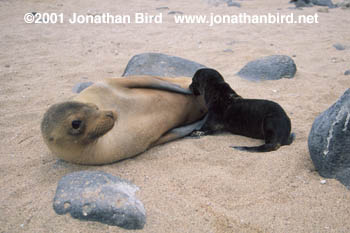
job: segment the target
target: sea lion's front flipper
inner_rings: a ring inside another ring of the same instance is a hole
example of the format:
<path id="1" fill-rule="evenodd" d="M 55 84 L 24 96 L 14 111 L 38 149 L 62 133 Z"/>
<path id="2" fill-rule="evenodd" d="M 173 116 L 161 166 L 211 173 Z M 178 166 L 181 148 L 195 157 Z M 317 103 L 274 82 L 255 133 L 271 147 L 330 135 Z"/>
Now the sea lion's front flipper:
<path id="1" fill-rule="evenodd" d="M 108 82 L 112 85 L 120 85 L 121 87 L 128 88 L 144 88 L 161 90 L 173 92 L 183 94 L 192 94 L 192 92 L 188 89 L 186 89 L 177 84 L 173 83 L 169 81 L 163 80 L 159 77 L 147 76 L 136 76 L 134 77 L 122 78 L 112 79 L 108 79 Z"/>
<path id="2" fill-rule="evenodd" d="M 188 135 L 193 131 L 201 129 L 201 128 L 206 121 L 207 119 L 207 114 L 204 118 L 199 121 L 193 123 L 188 125 L 176 128 L 173 129 L 164 134 L 163 136 L 151 145 L 151 147 L 165 143 L 171 141 L 184 137 Z"/>

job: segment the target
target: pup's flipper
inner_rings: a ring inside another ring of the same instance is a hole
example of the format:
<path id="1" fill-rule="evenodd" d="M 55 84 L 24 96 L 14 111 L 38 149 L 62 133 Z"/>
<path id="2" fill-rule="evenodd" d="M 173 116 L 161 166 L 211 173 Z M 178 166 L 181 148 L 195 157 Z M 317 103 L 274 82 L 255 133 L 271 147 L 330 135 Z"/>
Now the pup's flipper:
<path id="1" fill-rule="evenodd" d="M 194 123 L 184 126 L 176 128 L 173 129 L 164 134 L 163 136 L 151 145 L 151 147 L 154 146 L 158 145 L 171 141 L 184 137 L 188 135 L 193 131 L 201 129 L 201 128 L 206 121 L 207 119 L 207 114 L 203 119 Z"/>
<path id="2" fill-rule="evenodd" d="M 251 147 L 241 146 L 231 146 L 231 148 L 232 148 L 243 151 L 254 152 L 268 152 L 277 150 L 280 146 L 280 144 L 264 144 L 260 146 Z"/>
<path id="3" fill-rule="evenodd" d="M 243 151 L 254 152 L 268 152 L 277 150 L 282 145 L 279 143 L 269 143 L 259 146 L 252 147 L 238 146 L 231 146 L 231 148 L 232 148 Z M 289 145 L 294 141 L 295 137 L 295 133 L 291 133 L 287 141 L 287 142 L 281 144 L 284 145 Z"/>
<path id="4" fill-rule="evenodd" d="M 191 95 L 193 93 L 188 89 L 186 89 L 177 84 L 173 83 L 169 81 L 163 80 L 159 77 L 145 76 L 134 76 L 136 77 L 122 78 L 112 78 L 108 79 L 109 84 L 114 85 L 116 85 L 127 88 L 143 88 L 161 90 L 178 93 Z"/>

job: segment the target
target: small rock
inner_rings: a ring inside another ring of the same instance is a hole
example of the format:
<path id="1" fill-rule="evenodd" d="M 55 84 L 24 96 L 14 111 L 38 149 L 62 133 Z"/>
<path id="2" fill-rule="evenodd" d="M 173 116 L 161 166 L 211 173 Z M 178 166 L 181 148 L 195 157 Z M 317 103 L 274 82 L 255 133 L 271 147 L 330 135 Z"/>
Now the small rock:
<path id="1" fill-rule="evenodd" d="M 239 7 L 240 9 L 241 5 L 242 4 L 235 2 L 231 1 L 233 0 L 229 0 L 226 2 L 228 7 L 233 7 L 231 6 Z"/>
<path id="2" fill-rule="evenodd" d="M 326 184 L 327 182 L 327 181 L 323 179 L 323 180 L 320 181 L 321 184 Z"/>
<path id="3" fill-rule="evenodd" d="M 98 15 L 102 15 L 102 13 L 101 12 L 93 11 L 88 10 L 87 13 L 87 15 L 97 16 Z"/>
<path id="4" fill-rule="evenodd" d="M 58 185 L 54 199 L 53 207 L 56 213 L 62 215 L 68 213 L 73 217 L 81 220 L 96 221 L 110 225 L 117 226 L 127 229 L 143 229 L 146 219 L 145 210 L 143 204 L 135 197 L 135 193 L 139 188 L 127 181 L 107 173 L 98 171 L 81 171 L 68 174 L 61 178 Z"/>
<path id="5" fill-rule="evenodd" d="M 347 48 L 345 46 L 339 43 L 337 43 L 332 46 L 338 50 L 344 50 Z"/>
<path id="6" fill-rule="evenodd" d="M 157 53 L 144 53 L 133 56 L 128 63 L 126 67 L 122 76 L 141 75 L 149 75 L 167 77 L 175 77 L 179 76 L 192 77 L 197 70 L 206 66 L 189 60 L 174 56 L 170 56 L 165 54 Z"/>
<path id="7" fill-rule="evenodd" d="M 308 147 L 311 158 L 316 169 L 322 177 L 329 178 L 336 178 L 350 190 L 350 123 L 349 125 L 350 117 L 350 89 L 347 89 L 343 95 L 332 106 L 322 113 L 315 119 L 308 137 Z"/>
<path id="8" fill-rule="evenodd" d="M 319 8 L 317 11 L 321 13 L 329 13 L 329 9 L 327 8 Z"/>
<path id="9" fill-rule="evenodd" d="M 56 169 L 67 168 L 71 167 L 72 165 L 69 163 L 63 160 L 58 159 L 52 166 L 52 168 Z"/>
<path id="10" fill-rule="evenodd" d="M 222 0 L 206 0 L 206 2 L 210 5 L 217 7 L 218 6 L 224 2 L 226 1 Z"/>
<path id="11" fill-rule="evenodd" d="M 81 82 L 76 84 L 72 89 L 73 93 L 79 93 L 85 89 L 93 84 L 93 82 L 89 82 L 91 81 L 87 82 Z"/>
<path id="12" fill-rule="evenodd" d="M 10 66 L 11 65 L 7 64 L 6 63 L 5 68 L 10 68 Z"/>
<path id="13" fill-rule="evenodd" d="M 238 75 L 243 78 L 252 81 L 273 80 L 277 80 L 283 78 L 293 78 L 296 72 L 296 66 L 292 58 L 288 56 L 282 55 L 272 55 L 255 60 L 248 63 L 238 72 Z"/>
<path id="14" fill-rule="evenodd" d="M 346 70 L 348 71 L 345 71 L 344 75 L 350 75 L 350 70 Z"/>
<path id="15" fill-rule="evenodd" d="M 345 61 L 343 58 L 333 57 L 331 59 L 332 64 L 333 63 L 340 63 Z"/>
<path id="16" fill-rule="evenodd" d="M 306 7 L 310 7 L 312 6 L 310 0 L 294 0 L 290 1 L 290 3 L 294 3 L 297 9 L 298 8 Z"/>
<path id="17" fill-rule="evenodd" d="M 184 13 L 180 11 L 171 11 L 167 13 L 169 14 L 167 15 L 173 15 L 178 14 L 182 15 Z"/>
<path id="18" fill-rule="evenodd" d="M 218 6 L 227 3 L 225 4 L 229 7 L 235 6 L 237 7 L 241 7 L 241 4 L 236 2 L 233 2 L 233 0 L 206 0 L 208 4 L 209 4 L 216 7 Z"/>
<path id="19" fill-rule="evenodd" d="M 337 3 L 337 6 L 343 9 L 350 9 L 350 0 L 344 0 L 343 2 L 339 3 Z"/>
<path id="20" fill-rule="evenodd" d="M 314 5 L 323 6 L 328 6 L 330 8 L 334 8 L 336 7 L 331 0 L 311 0 L 311 1 Z"/>
<path id="21" fill-rule="evenodd" d="M 226 49 L 224 50 L 223 51 L 223 52 L 227 53 L 231 53 L 235 52 L 231 49 Z"/>
<path id="22" fill-rule="evenodd" d="M 157 10 L 169 10 L 169 7 L 159 7 L 157 8 L 155 9 Z"/>
<path id="23" fill-rule="evenodd" d="M 295 4 L 297 8 L 302 7 L 309 7 L 313 5 L 324 6 L 328 6 L 330 8 L 334 8 L 337 6 L 333 4 L 331 0 L 291 0 L 290 3 L 294 3 Z"/>

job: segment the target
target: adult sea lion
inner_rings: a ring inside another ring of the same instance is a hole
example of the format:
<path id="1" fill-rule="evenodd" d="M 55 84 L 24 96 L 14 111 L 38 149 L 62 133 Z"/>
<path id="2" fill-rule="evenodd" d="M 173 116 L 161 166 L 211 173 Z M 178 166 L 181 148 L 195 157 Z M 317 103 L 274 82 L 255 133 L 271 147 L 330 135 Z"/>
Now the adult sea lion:
<path id="1" fill-rule="evenodd" d="M 207 120 L 198 133 L 194 133 L 198 135 L 211 134 L 217 131 L 226 130 L 234 134 L 265 140 L 265 144 L 254 147 L 248 147 L 232 146 L 236 149 L 253 152 L 266 152 L 276 150 L 282 145 L 287 145 L 291 144 L 294 138 L 294 134 L 291 134 L 291 121 L 283 109 L 279 104 L 268 100 L 250 99 L 245 99 L 238 95 L 224 80 L 220 73 L 212 69 L 204 68 L 197 71 L 194 76 L 190 88 L 196 96 L 202 95 L 206 103 L 208 110 Z"/>
<path id="2" fill-rule="evenodd" d="M 192 132 L 195 128 L 199 129 L 203 121 L 196 122 L 203 117 L 207 110 L 203 102 L 187 89 L 192 79 L 186 78 L 167 78 L 147 76 L 133 76 L 126 78 L 110 78 L 95 84 L 82 91 L 71 101 L 56 104 L 50 107 L 44 116 L 41 125 L 41 131 L 45 142 L 53 154 L 66 161 L 82 164 L 103 164 L 110 163 L 137 155 L 151 147 L 185 136 Z"/>

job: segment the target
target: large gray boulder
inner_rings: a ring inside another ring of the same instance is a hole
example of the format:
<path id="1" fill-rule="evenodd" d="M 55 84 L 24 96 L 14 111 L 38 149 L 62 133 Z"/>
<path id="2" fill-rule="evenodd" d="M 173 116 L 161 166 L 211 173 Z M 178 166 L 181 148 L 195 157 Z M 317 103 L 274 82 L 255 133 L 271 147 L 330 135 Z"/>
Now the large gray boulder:
<path id="1" fill-rule="evenodd" d="M 147 75 L 169 77 L 174 77 L 181 76 L 192 77 L 197 70 L 206 66 L 189 60 L 174 56 L 158 53 L 144 53 L 133 56 L 128 63 L 126 68 L 122 76 L 141 75 Z"/>
<path id="2" fill-rule="evenodd" d="M 192 61 L 175 56 L 168 55 L 159 53 L 144 53 L 133 56 L 127 65 L 122 75 L 123 77 L 135 75 L 146 75 L 166 77 L 180 77 L 178 76 L 192 77 L 197 70 L 201 68 L 205 68 L 206 66 Z M 85 89 L 93 84 L 93 82 L 80 82 L 75 85 L 72 90 L 75 93 L 79 93 Z"/>
<path id="3" fill-rule="evenodd" d="M 296 66 L 292 58 L 288 56 L 282 55 L 272 55 L 255 60 L 248 63 L 238 72 L 238 75 L 243 78 L 252 81 L 275 80 L 283 78 L 293 78 L 296 72 Z"/>
<path id="4" fill-rule="evenodd" d="M 308 139 L 308 145 L 311 158 L 317 170 L 321 176 L 328 178 L 336 178 L 349 189 L 350 187 L 350 123 L 349 125 L 350 117 L 350 88 L 338 100 L 338 101 L 316 118 L 312 126 Z"/>
<path id="5" fill-rule="evenodd" d="M 82 171 L 67 174 L 59 181 L 54 200 L 53 207 L 56 213 L 60 215 L 70 213 L 72 217 L 82 220 L 96 221 L 107 224 L 121 227 L 127 229 L 143 229 L 146 219 L 145 210 L 143 204 L 135 197 L 135 193 L 138 189 L 138 187 L 125 180 L 104 172 L 98 171 Z"/>

